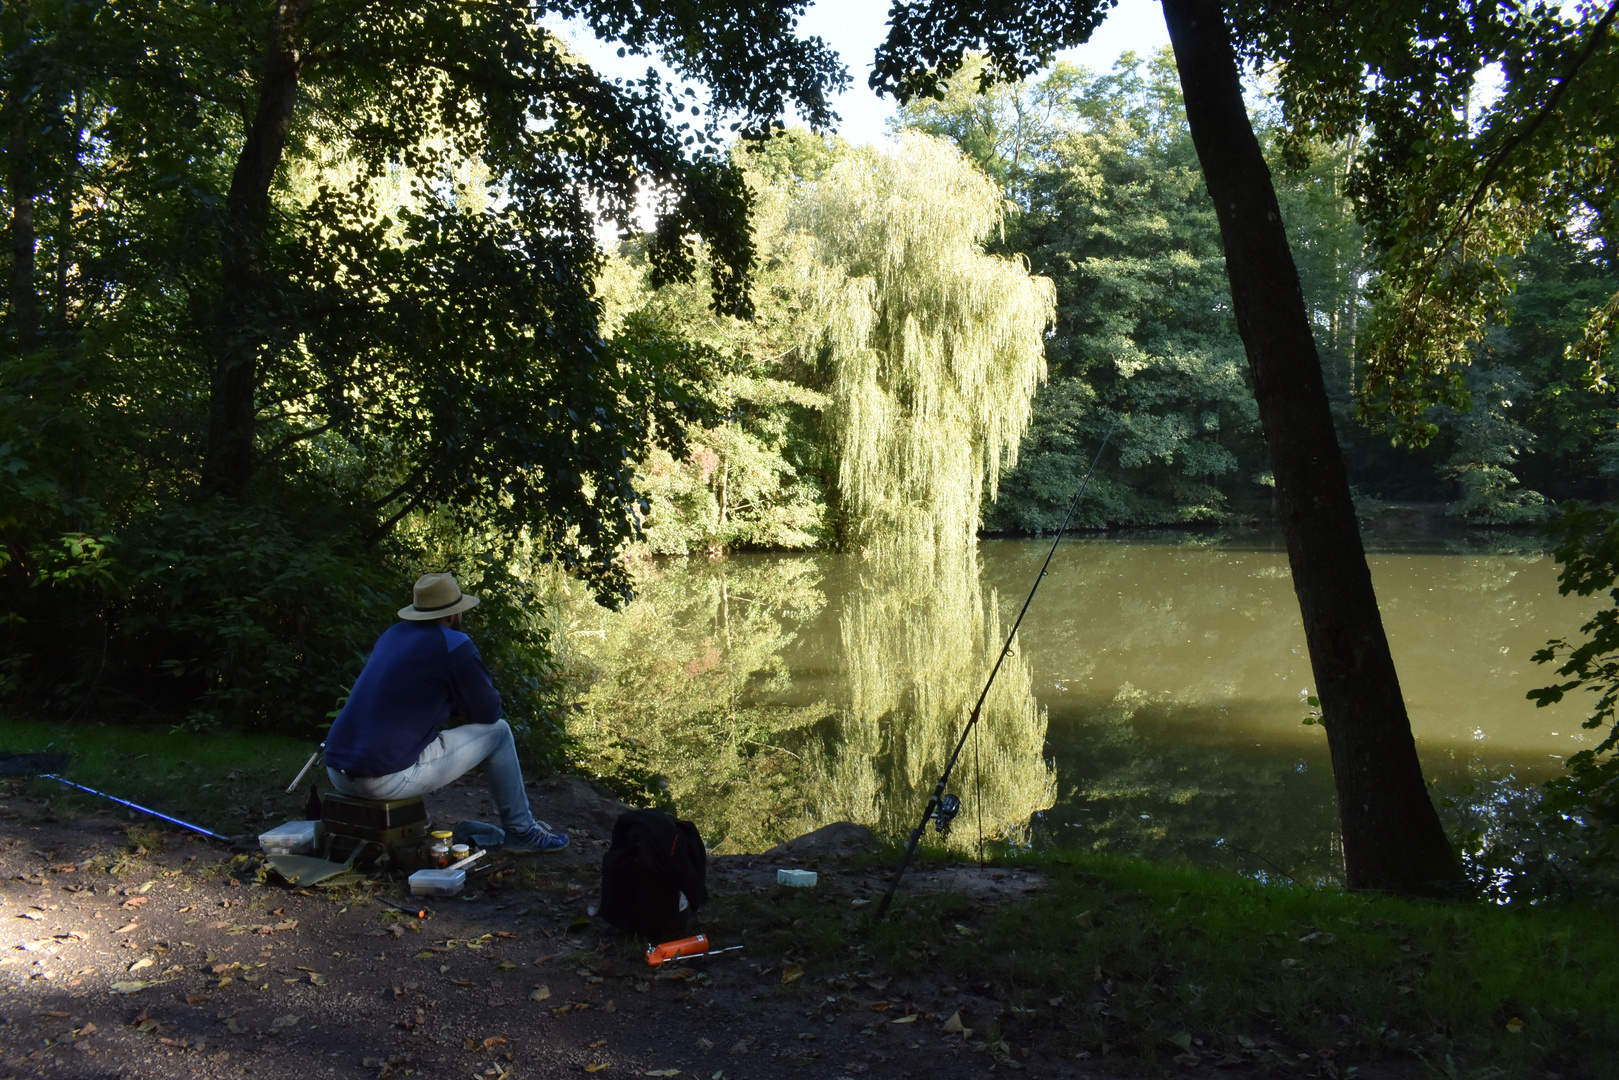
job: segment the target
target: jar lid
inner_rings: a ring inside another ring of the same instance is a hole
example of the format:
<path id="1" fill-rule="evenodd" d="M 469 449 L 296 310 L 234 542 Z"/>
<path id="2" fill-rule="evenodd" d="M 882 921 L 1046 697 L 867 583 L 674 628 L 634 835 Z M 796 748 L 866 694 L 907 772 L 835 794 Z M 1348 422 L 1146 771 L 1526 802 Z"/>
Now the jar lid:
<path id="1" fill-rule="evenodd" d="M 448 839 L 453 836 L 453 832 L 449 830 L 445 830 L 441 831 L 435 831 L 430 834 L 434 839 Z"/>

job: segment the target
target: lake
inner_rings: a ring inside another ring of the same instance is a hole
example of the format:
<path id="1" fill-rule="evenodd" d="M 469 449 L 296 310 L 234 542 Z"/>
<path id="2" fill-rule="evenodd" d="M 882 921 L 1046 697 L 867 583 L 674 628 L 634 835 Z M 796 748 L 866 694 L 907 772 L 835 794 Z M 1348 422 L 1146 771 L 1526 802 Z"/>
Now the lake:
<path id="1" fill-rule="evenodd" d="M 962 557 L 899 560 L 827 553 L 737 555 L 721 561 L 667 560 L 643 566 L 640 598 L 620 614 L 598 609 L 581 591 L 565 597 L 557 637 L 572 675 L 590 688 L 569 728 L 598 772 L 667 796 L 722 851 L 754 851 L 836 820 L 854 820 L 895 836 L 912 828 L 1048 549 L 1050 540 L 990 539 Z M 1257 529 L 1068 537 L 1060 547 L 951 781 L 964 806 L 944 843 L 969 855 L 984 841 L 1076 846 L 1235 869 L 1245 873 L 1331 880 L 1338 866 L 1332 784 L 1324 730 L 1304 724 L 1313 682 L 1281 537 Z M 1539 711 L 1523 695 L 1552 678 L 1529 658 L 1549 637 L 1574 636 L 1596 602 L 1557 595 L 1555 566 L 1532 536 L 1453 533 L 1368 535 L 1371 569 L 1424 767 L 1450 825 L 1487 823 L 1492 808 L 1558 772 L 1561 759 L 1597 737 L 1579 726 L 1588 703 L 1576 698 Z"/>

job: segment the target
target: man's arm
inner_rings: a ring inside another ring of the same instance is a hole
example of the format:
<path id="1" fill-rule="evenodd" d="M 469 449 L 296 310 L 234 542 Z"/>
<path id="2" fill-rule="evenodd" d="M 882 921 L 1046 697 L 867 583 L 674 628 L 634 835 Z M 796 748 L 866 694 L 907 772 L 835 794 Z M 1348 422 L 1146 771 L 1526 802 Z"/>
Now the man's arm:
<path id="1" fill-rule="evenodd" d="M 449 666 L 452 702 L 467 724 L 491 724 L 502 717 L 502 701 L 475 646 L 468 640 L 452 652 Z"/>

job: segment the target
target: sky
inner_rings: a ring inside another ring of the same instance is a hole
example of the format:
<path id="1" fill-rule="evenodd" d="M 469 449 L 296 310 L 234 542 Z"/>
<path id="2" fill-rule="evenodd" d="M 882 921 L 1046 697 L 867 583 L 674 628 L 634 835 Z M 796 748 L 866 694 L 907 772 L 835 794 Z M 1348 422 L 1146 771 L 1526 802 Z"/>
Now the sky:
<path id="1" fill-rule="evenodd" d="M 841 117 L 837 132 L 854 143 L 882 142 L 886 137 L 885 125 L 894 113 L 894 100 L 874 94 L 867 86 L 876 47 L 886 38 L 887 5 L 878 0 L 814 0 L 799 25 L 802 36 L 819 36 L 838 53 L 850 70 L 851 88 L 834 99 L 834 109 Z M 1160 6 L 1155 0 L 1122 0 L 1086 45 L 1060 53 L 1058 57 L 1100 71 L 1106 71 L 1124 50 L 1145 55 L 1169 44 Z M 596 71 L 609 77 L 640 77 L 649 65 L 647 58 L 617 58 L 615 45 L 600 43 L 589 33 L 569 24 L 550 22 L 551 28 L 563 32 Z"/>

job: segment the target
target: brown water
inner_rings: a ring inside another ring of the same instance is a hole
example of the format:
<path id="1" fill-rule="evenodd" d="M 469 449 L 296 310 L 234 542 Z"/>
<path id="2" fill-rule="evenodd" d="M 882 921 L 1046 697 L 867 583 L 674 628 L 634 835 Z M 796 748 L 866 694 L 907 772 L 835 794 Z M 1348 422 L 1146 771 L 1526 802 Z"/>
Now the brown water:
<path id="1" fill-rule="evenodd" d="M 576 601 L 566 631 L 570 661 L 592 687 L 573 729 L 604 773 L 637 775 L 663 790 L 725 850 L 755 850 L 834 820 L 853 819 L 898 836 L 913 825 L 1050 541 L 992 540 L 964 559 L 900 561 L 833 555 L 742 555 L 717 563 L 669 562 L 648 568 L 638 602 L 619 615 Z M 965 804 L 948 842 L 967 852 L 980 838 L 1092 847 L 1243 869 L 1330 877 L 1336 864 L 1332 786 L 1323 730 L 1302 724 L 1313 684 L 1284 550 L 1268 533 L 1071 538 L 1061 546 L 951 784 Z M 1579 700 L 1538 711 L 1523 695 L 1551 678 L 1529 658 L 1550 636 L 1574 636 L 1592 602 L 1557 596 L 1554 564 L 1529 539 L 1458 535 L 1419 543 L 1370 540 L 1372 572 L 1423 762 L 1442 795 L 1468 792 L 1488 782 L 1494 799 L 1555 774 L 1562 756 L 1588 744 Z"/>

